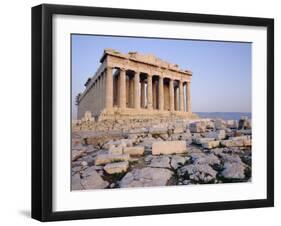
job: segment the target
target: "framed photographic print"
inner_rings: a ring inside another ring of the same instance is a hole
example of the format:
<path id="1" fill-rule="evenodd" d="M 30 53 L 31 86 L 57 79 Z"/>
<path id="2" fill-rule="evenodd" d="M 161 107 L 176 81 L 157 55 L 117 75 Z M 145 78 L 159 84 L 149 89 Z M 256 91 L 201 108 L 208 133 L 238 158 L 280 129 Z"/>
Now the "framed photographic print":
<path id="1" fill-rule="evenodd" d="M 274 206 L 274 19 L 152 11 L 43 4 L 32 8 L 32 217 L 41 221 L 46 221 L 127 216 L 247 208 Z"/>

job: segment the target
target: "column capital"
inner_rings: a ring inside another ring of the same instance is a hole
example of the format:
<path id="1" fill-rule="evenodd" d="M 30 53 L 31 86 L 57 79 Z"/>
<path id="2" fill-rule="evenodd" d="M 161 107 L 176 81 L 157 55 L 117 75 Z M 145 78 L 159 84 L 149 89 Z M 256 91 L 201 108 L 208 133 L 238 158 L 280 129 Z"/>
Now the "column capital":
<path id="1" fill-rule="evenodd" d="M 152 80 L 152 76 L 153 78 L 152 74 L 147 74 L 147 78 L 148 80 Z"/>
<path id="2" fill-rule="evenodd" d="M 125 71 L 128 70 L 124 67 L 120 67 L 119 70 L 121 71 Z"/>

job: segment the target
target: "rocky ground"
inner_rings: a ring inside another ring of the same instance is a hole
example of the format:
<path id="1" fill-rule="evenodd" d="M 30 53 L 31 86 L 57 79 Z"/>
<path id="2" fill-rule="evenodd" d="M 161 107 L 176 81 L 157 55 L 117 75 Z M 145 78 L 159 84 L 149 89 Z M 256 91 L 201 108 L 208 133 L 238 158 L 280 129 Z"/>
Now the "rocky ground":
<path id="1" fill-rule="evenodd" d="M 238 121 L 234 120 L 215 120 L 209 119 L 183 120 L 179 119 L 167 120 L 152 120 L 108 121 L 96 122 L 89 117 L 85 117 L 82 121 L 73 123 L 72 144 L 72 190 L 115 188 L 178 185 L 205 184 L 239 182 L 246 182 L 251 181 L 251 121 L 245 118 Z"/>

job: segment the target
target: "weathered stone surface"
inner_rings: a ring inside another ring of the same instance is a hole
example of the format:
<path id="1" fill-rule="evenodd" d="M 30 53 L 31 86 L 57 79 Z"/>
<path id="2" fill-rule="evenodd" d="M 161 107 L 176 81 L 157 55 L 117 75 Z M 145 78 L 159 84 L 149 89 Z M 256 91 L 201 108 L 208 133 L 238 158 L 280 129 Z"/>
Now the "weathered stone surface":
<path id="1" fill-rule="evenodd" d="M 123 149 L 123 153 L 126 154 L 128 154 L 134 156 L 136 155 L 140 156 L 138 155 L 143 155 L 144 153 L 144 147 L 142 146 L 137 146 L 133 147 L 126 147 Z"/>
<path id="2" fill-rule="evenodd" d="M 241 179 L 245 178 L 244 170 L 245 170 L 244 164 L 235 162 L 231 163 L 229 162 L 225 162 L 223 168 L 224 166 L 223 172 L 222 170 L 221 174 L 224 178 L 231 179 Z"/>
<path id="3" fill-rule="evenodd" d="M 170 170 L 162 168 L 155 168 L 148 167 L 140 169 L 135 169 L 131 172 L 129 172 L 124 176 L 120 182 L 120 186 L 121 188 L 132 187 L 139 187 L 160 186 L 165 186 L 171 177 L 173 173 Z"/>
<path id="4" fill-rule="evenodd" d="M 193 143 L 197 144 L 201 144 L 201 145 L 208 142 L 213 141 L 216 139 L 214 138 L 203 138 L 199 137 L 201 138 L 195 138 L 193 139 Z"/>
<path id="5" fill-rule="evenodd" d="M 233 129 L 237 129 L 238 127 L 238 121 L 236 120 L 227 120 L 226 123 L 227 128 Z"/>
<path id="6" fill-rule="evenodd" d="M 176 169 L 181 166 L 184 165 L 185 161 L 186 163 L 186 158 L 181 156 L 175 155 L 173 155 L 171 159 L 171 163 L 170 164 L 173 169 Z"/>
<path id="7" fill-rule="evenodd" d="M 228 139 L 230 140 L 225 140 L 221 141 L 221 145 L 227 147 L 236 147 L 251 146 L 251 141 L 250 136 L 241 136 L 237 137 L 232 137 Z"/>
<path id="8" fill-rule="evenodd" d="M 81 190 L 82 188 L 81 182 L 80 175 L 81 174 L 77 173 L 72 176 L 71 185 L 71 189 L 74 190 Z"/>
<path id="9" fill-rule="evenodd" d="M 243 130 L 238 130 L 237 129 L 236 134 L 247 135 L 251 135 L 252 134 L 252 130 L 250 129 L 241 129 Z"/>
<path id="10" fill-rule="evenodd" d="M 246 139 L 248 140 L 244 140 L 244 146 L 252 146 L 252 140 L 250 139 Z"/>
<path id="11" fill-rule="evenodd" d="M 168 168 L 172 167 L 170 165 L 170 158 L 167 156 L 155 156 L 157 157 L 153 157 L 149 166 L 152 167 L 164 168 Z"/>
<path id="12" fill-rule="evenodd" d="M 226 124 L 224 120 L 220 119 L 216 119 L 218 120 L 215 120 L 214 125 L 215 123 L 215 128 L 218 130 L 222 130 L 226 128 Z"/>
<path id="13" fill-rule="evenodd" d="M 131 129 L 130 132 L 132 134 L 137 134 L 148 133 L 149 131 L 149 129 L 147 128 L 134 128 L 136 129 Z"/>
<path id="14" fill-rule="evenodd" d="M 209 141 L 204 143 L 201 145 L 205 148 L 210 149 L 215 148 L 220 146 L 220 141 Z"/>
<path id="15" fill-rule="evenodd" d="M 168 140 L 169 136 L 168 134 L 160 134 L 159 137 L 165 141 Z"/>
<path id="16" fill-rule="evenodd" d="M 119 173 L 126 172 L 129 166 L 128 160 L 124 162 L 109 163 L 105 165 L 104 169 L 106 172 L 106 173 L 110 174 L 114 174 Z"/>
<path id="17" fill-rule="evenodd" d="M 199 153 L 191 153 L 190 155 L 192 159 L 194 165 L 195 164 L 207 164 L 211 165 L 220 164 L 220 161 L 218 157 L 213 154 L 205 154 L 201 152 L 197 152 Z"/>
<path id="18" fill-rule="evenodd" d="M 207 138 L 213 138 L 217 140 L 220 140 L 225 139 L 226 135 L 225 130 L 218 130 L 216 131 L 210 132 L 207 134 L 206 135 Z"/>
<path id="19" fill-rule="evenodd" d="M 132 147 L 133 145 L 133 140 L 131 139 L 121 139 L 119 142 L 118 146 L 125 147 L 123 148 L 128 147 Z"/>
<path id="20" fill-rule="evenodd" d="M 152 147 L 152 153 L 153 155 L 166 154 L 178 154 L 185 153 L 187 152 L 186 143 L 185 141 L 156 141 L 158 142 L 153 142 Z"/>
<path id="21" fill-rule="evenodd" d="M 191 142 L 191 140 L 192 136 L 190 132 L 189 131 L 181 134 L 180 134 L 179 138 L 180 140 L 184 140 L 187 141 L 187 140 Z"/>
<path id="22" fill-rule="evenodd" d="M 229 154 L 221 153 L 220 156 L 224 162 L 234 163 L 238 163 L 242 164 L 242 161 L 240 157 L 238 156 L 240 155 L 234 154 Z"/>
<path id="23" fill-rule="evenodd" d="M 147 156 L 143 159 L 147 162 L 150 162 L 152 160 L 154 156 L 150 155 Z"/>
<path id="24" fill-rule="evenodd" d="M 82 161 L 81 164 L 81 166 L 85 166 L 84 167 L 88 165 L 89 164 L 85 161 Z"/>
<path id="25" fill-rule="evenodd" d="M 81 184 L 84 190 L 85 189 L 101 189 L 106 188 L 109 184 L 108 182 L 103 180 L 101 176 L 95 171 L 93 171 L 91 175 L 81 180 Z"/>
<path id="26" fill-rule="evenodd" d="M 205 122 L 207 130 L 208 129 L 214 129 L 215 127 L 214 122 L 210 120 L 206 120 Z"/>
<path id="27" fill-rule="evenodd" d="M 189 128 L 190 132 L 195 133 L 200 133 L 205 132 L 206 128 L 206 123 L 203 121 L 197 121 L 189 124 Z"/>
<path id="28" fill-rule="evenodd" d="M 111 135 L 107 134 L 97 135 L 86 134 L 84 137 L 84 140 L 85 144 L 91 144 L 95 147 L 96 146 L 102 147 L 103 145 L 107 143 L 111 140 L 113 139 L 117 139 L 118 140 L 122 138 L 122 136 L 117 134 Z"/>
<path id="29" fill-rule="evenodd" d="M 167 127 L 161 126 L 153 126 L 155 127 L 151 127 L 149 130 L 149 133 L 153 135 L 155 135 L 166 134 L 168 131 Z"/>
<path id="30" fill-rule="evenodd" d="M 249 136 L 237 136 L 235 137 L 231 137 L 228 139 L 233 140 L 243 140 L 243 141 L 251 139 L 251 137 Z"/>
<path id="31" fill-rule="evenodd" d="M 244 141 L 242 140 L 223 140 L 222 142 L 221 140 L 221 145 L 225 147 L 240 147 L 244 146 Z"/>
<path id="32" fill-rule="evenodd" d="M 199 182 L 208 183 L 216 179 L 217 172 L 211 168 L 208 164 L 194 164 L 192 165 L 188 165 L 183 167 L 179 169 L 178 174 L 183 177 L 189 179 L 194 180 L 192 181 Z"/>
<path id="33" fill-rule="evenodd" d="M 143 139 L 142 144 L 145 148 L 152 148 L 152 144 L 157 140 L 155 138 L 149 137 L 151 138 L 147 138 Z"/>
<path id="34" fill-rule="evenodd" d="M 222 148 L 213 148 L 215 149 L 211 149 L 210 151 L 215 154 L 218 155 L 222 154 L 224 149 Z"/>
<path id="35" fill-rule="evenodd" d="M 95 161 L 95 165 L 102 165 L 113 162 L 120 161 L 129 161 L 130 157 L 129 154 L 120 154 L 122 155 L 118 154 L 119 155 L 115 154 L 101 154 L 97 156 Z"/>
<path id="36" fill-rule="evenodd" d="M 243 118 L 239 120 L 239 124 L 238 128 L 239 130 L 244 129 L 251 129 L 251 120 L 246 118 L 243 119 Z"/>
<path id="37" fill-rule="evenodd" d="M 123 147 L 119 146 L 118 147 L 112 146 L 113 147 L 109 148 L 108 153 L 111 154 L 122 154 L 123 152 Z"/>
<path id="38" fill-rule="evenodd" d="M 182 127 L 176 127 L 175 129 L 174 127 L 173 133 L 176 134 L 184 133 L 184 128 Z"/>
<path id="39" fill-rule="evenodd" d="M 72 161 L 74 161 L 83 156 L 83 155 L 86 151 L 86 150 L 84 147 L 83 149 L 77 150 L 72 150 Z"/>
<path id="40" fill-rule="evenodd" d="M 82 178 L 85 178 L 91 175 L 94 171 L 99 170 L 103 169 L 102 168 L 102 166 L 92 166 L 87 168 L 83 171 L 82 172 Z"/>

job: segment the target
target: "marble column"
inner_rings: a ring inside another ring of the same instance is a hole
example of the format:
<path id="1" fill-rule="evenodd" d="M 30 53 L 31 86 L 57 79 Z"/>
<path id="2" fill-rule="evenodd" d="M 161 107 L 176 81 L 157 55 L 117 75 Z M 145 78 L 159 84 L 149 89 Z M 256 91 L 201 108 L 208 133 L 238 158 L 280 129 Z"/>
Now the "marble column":
<path id="1" fill-rule="evenodd" d="M 140 74 L 139 72 L 135 72 L 134 77 L 134 107 L 135 109 L 139 109 L 140 107 L 140 97 L 139 86 Z"/>
<path id="2" fill-rule="evenodd" d="M 105 97 L 104 93 L 105 94 L 104 92 L 105 88 L 105 77 L 103 72 L 101 75 L 101 82 L 102 80 L 101 85 L 102 83 L 101 88 L 102 86 L 101 91 L 101 108 L 103 109 L 105 106 L 105 100 L 104 95 Z"/>
<path id="3" fill-rule="evenodd" d="M 157 109 L 157 100 L 158 102 L 157 97 L 157 86 L 156 81 L 153 82 L 152 80 L 152 103 L 153 109 Z"/>
<path id="4" fill-rule="evenodd" d="M 130 75 L 129 80 L 129 106 L 130 108 L 134 108 L 134 81 L 132 77 Z"/>
<path id="5" fill-rule="evenodd" d="M 144 108 L 145 108 L 145 82 L 143 79 L 141 82 L 141 107 Z"/>
<path id="6" fill-rule="evenodd" d="M 184 111 L 184 96 L 183 87 L 183 83 L 180 79 L 179 89 L 180 101 L 180 111 Z"/>
<path id="7" fill-rule="evenodd" d="M 119 86 L 120 84 L 119 89 L 119 107 L 122 108 L 126 108 L 126 71 L 124 69 L 120 69 L 120 79 Z"/>
<path id="8" fill-rule="evenodd" d="M 100 81 L 99 83 L 100 80 L 98 75 L 97 82 L 97 111 L 99 114 L 100 102 Z"/>
<path id="9" fill-rule="evenodd" d="M 174 90 L 174 100 L 175 110 L 178 111 L 179 109 L 179 104 L 178 99 L 179 101 L 178 94 L 178 82 L 177 85 Z"/>
<path id="10" fill-rule="evenodd" d="M 107 109 L 109 109 L 113 107 L 113 82 L 112 69 L 111 67 L 107 67 L 106 70 L 106 105 L 105 105 Z"/>
<path id="11" fill-rule="evenodd" d="M 174 105 L 174 80 L 172 79 L 170 79 L 169 84 L 170 99 L 170 111 L 174 111 L 175 110 Z"/>
<path id="12" fill-rule="evenodd" d="M 159 110 L 162 111 L 164 110 L 164 97 L 163 82 L 163 77 L 160 77 L 159 75 L 159 92 L 158 96 Z"/>
<path id="13" fill-rule="evenodd" d="M 93 103 L 94 109 L 93 113 L 95 116 L 96 112 L 96 98 L 97 100 L 96 96 L 97 98 L 96 89 L 96 80 L 93 85 L 93 97 L 94 95 Z"/>
<path id="14" fill-rule="evenodd" d="M 191 103 L 190 88 L 190 81 L 187 81 L 186 86 L 186 100 L 187 112 L 191 113 Z"/>
<path id="15" fill-rule="evenodd" d="M 148 110 L 152 110 L 152 75 L 148 74 L 147 79 L 148 83 L 147 88 L 147 97 L 148 105 L 147 103 Z"/>

